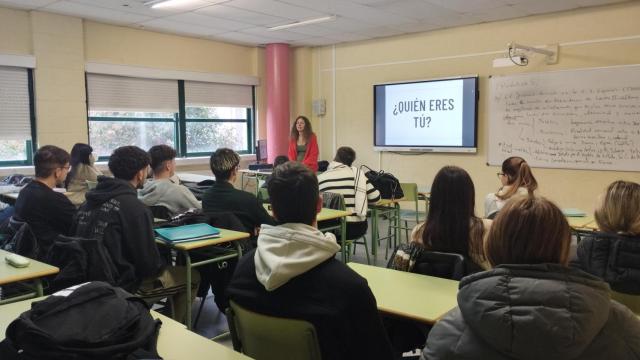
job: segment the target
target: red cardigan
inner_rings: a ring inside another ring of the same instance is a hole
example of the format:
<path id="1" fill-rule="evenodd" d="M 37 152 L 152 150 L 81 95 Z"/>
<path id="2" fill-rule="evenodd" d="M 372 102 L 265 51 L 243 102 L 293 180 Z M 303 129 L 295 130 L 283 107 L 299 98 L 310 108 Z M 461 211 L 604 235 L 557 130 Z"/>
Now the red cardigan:
<path id="1" fill-rule="evenodd" d="M 319 171 L 318 170 L 318 161 L 319 151 L 318 146 L 317 139 L 316 135 L 312 133 L 310 138 L 308 142 L 304 158 L 301 162 L 315 172 Z M 288 151 L 288 157 L 290 161 L 297 161 L 297 143 L 296 139 L 290 139 Z"/>

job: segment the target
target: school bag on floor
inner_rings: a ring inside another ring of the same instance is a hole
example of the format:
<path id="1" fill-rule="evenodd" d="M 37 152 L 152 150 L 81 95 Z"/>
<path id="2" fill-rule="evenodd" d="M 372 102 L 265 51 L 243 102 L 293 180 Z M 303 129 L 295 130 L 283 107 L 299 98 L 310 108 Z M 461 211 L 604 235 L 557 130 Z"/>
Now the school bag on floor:
<path id="1" fill-rule="evenodd" d="M 140 359 L 161 359 L 157 353 L 156 344 L 161 322 L 152 318 L 145 302 L 125 291 L 103 282 L 91 282 L 60 291 L 41 301 L 33 302 L 30 310 L 23 313 L 8 326 L 5 339 L 0 344 L 0 359 L 5 360 L 42 360 L 65 359 L 73 360 Z"/>

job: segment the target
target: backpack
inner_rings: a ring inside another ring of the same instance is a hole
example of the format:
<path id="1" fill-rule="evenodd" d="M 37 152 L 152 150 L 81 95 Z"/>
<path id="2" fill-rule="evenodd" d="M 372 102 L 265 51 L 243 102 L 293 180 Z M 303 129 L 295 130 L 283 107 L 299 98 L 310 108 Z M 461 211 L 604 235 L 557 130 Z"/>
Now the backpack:
<path id="1" fill-rule="evenodd" d="M 399 181 L 395 176 L 387 172 L 381 171 L 376 171 L 370 168 L 363 164 L 360 169 L 364 168 L 369 170 L 364 173 L 370 183 L 380 192 L 382 199 L 399 199 L 405 197 Z"/>
<path id="2" fill-rule="evenodd" d="M 3 360 L 24 359 L 52 360 L 57 359 L 85 360 L 128 359 L 161 359 L 157 353 L 156 344 L 161 322 L 152 318 L 145 302 L 121 289 L 113 287 L 103 282 L 92 282 L 75 286 L 56 293 L 44 300 L 32 303 L 31 309 L 23 313 L 7 327 L 6 338 L 0 344 L 0 356 Z"/>

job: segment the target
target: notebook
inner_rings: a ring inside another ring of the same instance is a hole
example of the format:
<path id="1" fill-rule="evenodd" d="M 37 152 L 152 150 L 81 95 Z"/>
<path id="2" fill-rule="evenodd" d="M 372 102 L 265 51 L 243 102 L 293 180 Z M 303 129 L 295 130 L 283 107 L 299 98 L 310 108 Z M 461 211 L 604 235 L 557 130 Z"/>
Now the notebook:
<path id="1" fill-rule="evenodd" d="M 201 223 L 196 224 L 186 225 L 175 227 L 154 229 L 155 231 L 162 240 L 171 243 L 177 243 L 201 240 L 214 238 L 220 236 L 220 230 L 207 224 Z"/>
<path id="2" fill-rule="evenodd" d="M 566 217 L 585 217 L 587 214 L 583 211 L 579 209 L 573 208 L 566 208 L 561 210 Z"/>

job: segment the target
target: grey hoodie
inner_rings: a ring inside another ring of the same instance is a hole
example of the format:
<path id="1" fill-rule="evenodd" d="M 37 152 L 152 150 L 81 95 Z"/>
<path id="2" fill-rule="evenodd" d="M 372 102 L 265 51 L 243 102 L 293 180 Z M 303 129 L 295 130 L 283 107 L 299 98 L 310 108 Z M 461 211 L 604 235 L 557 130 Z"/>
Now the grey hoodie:
<path id="1" fill-rule="evenodd" d="M 629 309 L 610 299 L 608 285 L 599 279 L 581 271 L 554 264 L 533 265 L 502 265 L 493 270 L 475 274 L 462 279 L 458 296 L 459 307 L 453 310 L 434 326 L 430 333 L 422 359 L 529 359 L 533 360 L 608 359 L 617 360 L 640 359 L 640 321 Z"/>
<path id="2" fill-rule="evenodd" d="M 288 223 L 278 226 L 274 226 L 263 224 L 257 241 L 258 243 L 254 259 L 257 279 L 268 291 L 274 290 L 288 282 L 292 278 L 306 272 L 335 255 L 340 249 L 333 234 L 329 233 L 324 234 L 313 226 L 297 223 Z"/>
<path id="3" fill-rule="evenodd" d="M 195 197 L 187 187 L 173 183 L 170 179 L 148 180 L 142 189 L 138 191 L 138 197 L 146 206 L 163 206 L 167 208 L 172 215 L 180 213 L 193 208 L 201 209 L 202 205 Z"/>

